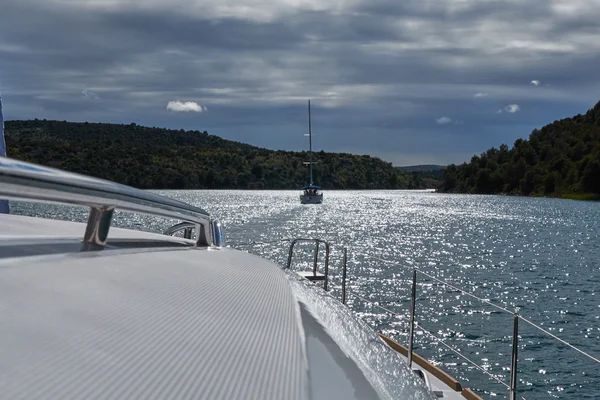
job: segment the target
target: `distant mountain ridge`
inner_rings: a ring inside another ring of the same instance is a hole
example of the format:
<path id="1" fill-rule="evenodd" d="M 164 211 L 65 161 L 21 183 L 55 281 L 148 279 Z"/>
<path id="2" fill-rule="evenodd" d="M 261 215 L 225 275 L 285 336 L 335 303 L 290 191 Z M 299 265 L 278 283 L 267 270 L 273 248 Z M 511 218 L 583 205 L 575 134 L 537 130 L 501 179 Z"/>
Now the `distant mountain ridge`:
<path id="1" fill-rule="evenodd" d="M 6 121 L 6 140 L 8 157 L 106 179 L 144 189 L 296 189 L 308 183 L 308 171 L 303 164 L 308 158 L 307 152 L 274 151 L 224 139 L 203 131 L 188 131 L 139 126 L 134 123 L 127 125 L 96 123 L 75 123 L 63 121 L 29 120 L 27 121 Z M 390 163 L 374 157 L 321 151 L 313 153 L 313 160 L 319 163 L 314 169 L 314 181 L 326 189 L 406 189 L 414 186 L 410 176 L 397 170 Z"/>
<path id="2" fill-rule="evenodd" d="M 445 166 L 428 164 L 426 165 L 419 165 L 395 167 L 399 172 L 407 174 L 410 177 L 409 182 L 409 189 L 416 189 L 420 188 L 435 189 L 441 184 L 443 178 Z"/>
<path id="3" fill-rule="evenodd" d="M 403 172 L 428 172 L 444 170 L 447 166 L 437 165 L 427 164 L 425 165 L 402 166 L 396 166 L 395 168 Z"/>

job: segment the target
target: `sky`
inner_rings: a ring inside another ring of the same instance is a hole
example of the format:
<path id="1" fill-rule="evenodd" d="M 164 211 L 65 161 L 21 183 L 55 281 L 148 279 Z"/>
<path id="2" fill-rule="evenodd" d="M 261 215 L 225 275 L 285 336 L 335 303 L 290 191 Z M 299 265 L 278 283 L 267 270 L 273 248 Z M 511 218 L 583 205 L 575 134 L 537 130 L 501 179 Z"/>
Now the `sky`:
<path id="1" fill-rule="evenodd" d="M 373 155 L 397 165 L 461 163 L 493 146 L 527 137 L 531 131 L 553 121 L 588 111 L 600 98 L 600 0 L 217 0 L 0 0 L 0 87 L 4 102 L 5 119 L 33 119 L 125 123 L 181 129 L 207 130 L 211 134 L 271 149 L 302 150 L 307 148 L 307 99 L 312 103 L 313 146 L 317 150 Z"/>

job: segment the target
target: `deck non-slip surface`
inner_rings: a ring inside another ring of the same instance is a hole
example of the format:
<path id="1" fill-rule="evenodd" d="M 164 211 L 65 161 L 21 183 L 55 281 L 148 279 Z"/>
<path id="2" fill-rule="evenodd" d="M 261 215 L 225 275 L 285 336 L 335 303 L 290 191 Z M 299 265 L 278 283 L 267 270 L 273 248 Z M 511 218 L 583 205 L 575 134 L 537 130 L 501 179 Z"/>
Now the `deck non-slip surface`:
<path id="1" fill-rule="evenodd" d="M 0 260 L 0 399 L 302 399 L 307 397 L 307 366 L 299 327 L 297 305 L 283 272 L 274 265 L 247 254 L 229 250 L 198 250 L 191 249 L 114 256 L 82 253 L 60 257 L 35 257 L 28 261 L 11 259 Z"/>

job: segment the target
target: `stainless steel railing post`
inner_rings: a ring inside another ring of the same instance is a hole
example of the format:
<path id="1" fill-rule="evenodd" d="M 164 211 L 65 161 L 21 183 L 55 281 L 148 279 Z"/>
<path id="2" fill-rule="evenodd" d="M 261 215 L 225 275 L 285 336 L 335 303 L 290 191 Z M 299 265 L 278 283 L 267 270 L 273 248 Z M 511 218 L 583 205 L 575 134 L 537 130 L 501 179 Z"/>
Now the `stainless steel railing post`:
<path id="1" fill-rule="evenodd" d="M 315 241 L 314 255 L 313 270 L 313 274 L 316 276 L 317 271 L 317 267 L 319 250 L 319 242 L 317 241 Z"/>
<path id="2" fill-rule="evenodd" d="M 519 318 L 518 313 L 515 309 L 513 329 L 512 348 L 511 372 L 510 377 L 510 400 L 517 400 L 517 388 L 516 390 L 517 382 L 517 367 L 518 345 L 518 324 Z"/>
<path id="3" fill-rule="evenodd" d="M 330 246 L 328 242 L 324 242 L 325 244 L 326 250 L 324 268 L 324 273 L 325 277 L 324 284 L 324 290 L 327 291 L 328 289 L 328 270 L 329 262 L 330 250 Z"/>
<path id="4" fill-rule="evenodd" d="M 298 240 L 299 239 L 294 239 L 290 245 L 289 251 L 287 264 L 286 268 L 288 269 L 292 266 L 291 265 L 293 254 L 294 247 Z"/>
<path id="5" fill-rule="evenodd" d="M 344 304 L 346 304 L 346 284 L 347 264 L 347 250 L 345 247 L 343 250 L 343 259 L 342 280 L 342 292 L 341 297 L 343 305 Z"/>
<path id="6" fill-rule="evenodd" d="M 410 325 L 409 336 L 408 359 L 408 365 L 410 369 L 412 365 L 413 348 L 414 328 L 415 305 L 416 301 L 416 291 L 417 273 L 416 269 L 413 269 L 412 289 L 410 307 Z"/>
<path id="7" fill-rule="evenodd" d="M 106 206 L 92 206 L 89 211 L 88 221 L 83 241 L 86 245 L 99 246 L 105 246 L 107 239 L 109 230 L 114 212 L 114 207 Z"/>

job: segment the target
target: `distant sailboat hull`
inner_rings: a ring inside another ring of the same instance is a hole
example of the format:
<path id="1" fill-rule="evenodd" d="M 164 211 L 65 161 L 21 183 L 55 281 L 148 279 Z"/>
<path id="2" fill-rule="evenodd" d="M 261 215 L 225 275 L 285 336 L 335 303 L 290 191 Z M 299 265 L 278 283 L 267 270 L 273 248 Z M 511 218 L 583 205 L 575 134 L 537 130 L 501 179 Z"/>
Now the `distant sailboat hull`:
<path id="1" fill-rule="evenodd" d="M 301 204 L 321 204 L 323 200 L 323 194 L 311 195 L 301 194 L 300 197 Z"/>

